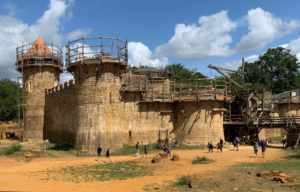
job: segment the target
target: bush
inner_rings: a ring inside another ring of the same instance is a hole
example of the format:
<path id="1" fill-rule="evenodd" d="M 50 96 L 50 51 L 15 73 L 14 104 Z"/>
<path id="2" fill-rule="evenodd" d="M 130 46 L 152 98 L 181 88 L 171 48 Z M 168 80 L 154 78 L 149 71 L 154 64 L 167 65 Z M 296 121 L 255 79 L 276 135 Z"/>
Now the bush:
<path id="1" fill-rule="evenodd" d="M 189 174 L 185 175 L 177 175 L 176 177 L 176 181 L 175 185 L 188 185 L 190 179 L 191 180 L 193 177 L 195 177 Z"/>
<path id="2" fill-rule="evenodd" d="M 20 151 L 22 147 L 20 144 L 13 144 L 13 145 L 9 147 L 4 150 L 4 154 L 10 155 L 11 154 L 12 154 L 17 151 Z"/>
<path id="3" fill-rule="evenodd" d="M 192 162 L 194 164 L 207 164 L 212 162 L 214 161 L 204 156 L 202 157 L 197 156 Z"/>

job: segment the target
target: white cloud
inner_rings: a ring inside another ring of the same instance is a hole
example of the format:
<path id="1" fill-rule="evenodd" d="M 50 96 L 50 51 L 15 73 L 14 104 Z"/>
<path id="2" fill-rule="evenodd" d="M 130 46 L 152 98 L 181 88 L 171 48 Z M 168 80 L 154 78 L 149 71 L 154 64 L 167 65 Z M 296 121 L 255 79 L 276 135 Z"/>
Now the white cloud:
<path id="1" fill-rule="evenodd" d="M 290 41 L 287 47 L 286 48 L 291 50 L 291 53 L 296 55 L 299 61 L 300 59 L 300 36 L 299 38 L 294 40 Z"/>
<path id="2" fill-rule="evenodd" d="M 92 28 L 86 28 L 82 29 L 78 29 L 67 34 L 67 39 L 74 40 L 80 37 L 82 37 L 82 35 L 86 36 L 87 35 L 92 31 Z"/>
<path id="3" fill-rule="evenodd" d="M 203 16 L 199 18 L 199 22 L 200 26 L 196 26 L 195 24 L 190 25 L 180 24 L 175 25 L 175 33 L 173 37 L 165 44 L 158 46 L 155 50 L 155 56 L 162 57 L 174 57 L 190 59 L 207 58 L 220 56 L 224 57 L 229 56 L 233 53 L 233 50 L 230 50 L 228 44 L 232 43 L 232 38 L 228 33 L 236 29 L 237 25 L 237 22 L 233 22 L 228 16 L 226 11 L 221 11 L 221 12 L 208 16 Z"/>
<path id="4" fill-rule="evenodd" d="M 286 49 L 288 46 L 288 44 L 282 44 L 284 45 L 280 45 L 277 47 L 281 47 Z"/>
<path id="5" fill-rule="evenodd" d="M 155 58 L 154 59 L 153 54 L 149 49 L 149 48 L 140 42 L 129 42 L 128 45 L 129 63 L 132 66 L 139 66 L 141 62 L 141 65 L 146 65 L 151 67 L 155 67 L 164 66 L 169 64 L 168 58 L 164 57 L 160 58 Z"/>
<path id="6" fill-rule="evenodd" d="M 0 64 L 1 69 L 0 72 L 0 78 L 7 78 L 11 79 L 16 77 L 15 65 L 14 65 L 16 58 L 16 49 L 17 45 L 21 46 L 22 42 L 26 43 L 35 41 L 40 35 L 45 42 L 61 43 L 65 36 L 59 33 L 59 28 L 62 26 L 59 19 L 63 18 L 67 10 L 73 3 L 73 1 L 51 0 L 47 10 L 44 13 L 36 22 L 33 26 L 23 22 L 14 16 L 15 11 L 14 7 L 10 4 L 6 5 L 6 8 L 11 11 L 8 15 L 0 15 L 0 44 L 6 46 L 0 46 L 0 51 L 1 55 Z"/>
<path id="7" fill-rule="evenodd" d="M 235 60 L 231 62 L 226 62 L 220 65 L 220 67 L 229 69 L 236 70 L 242 65 L 242 59 L 240 60 Z M 245 62 L 253 62 L 257 60 L 258 60 L 259 55 L 251 55 L 245 58 L 244 59 Z"/>
<path id="8" fill-rule="evenodd" d="M 263 48 L 269 43 L 282 36 L 290 33 L 297 29 L 300 25 L 299 20 L 291 20 L 288 22 L 284 21 L 270 13 L 260 8 L 255 8 L 257 9 L 252 9 L 248 11 L 248 15 L 246 17 L 249 24 L 248 28 L 249 32 L 247 35 L 242 36 L 241 40 L 238 44 L 236 48 L 236 52 L 244 52 L 252 50 L 258 50 Z"/>

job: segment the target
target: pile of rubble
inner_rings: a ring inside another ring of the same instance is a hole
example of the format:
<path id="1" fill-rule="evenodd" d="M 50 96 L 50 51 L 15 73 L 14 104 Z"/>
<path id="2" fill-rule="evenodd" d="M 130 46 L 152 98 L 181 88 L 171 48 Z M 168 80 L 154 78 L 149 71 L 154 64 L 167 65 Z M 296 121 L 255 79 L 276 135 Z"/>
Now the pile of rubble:
<path id="1" fill-rule="evenodd" d="M 291 183 L 295 183 L 296 181 L 296 175 L 289 175 L 291 176 L 282 173 L 278 171 L 270 171 L 272 172 L 267 172 L 257 173 L 257 176 L 260 177 L 266 178 L 270 178 L 274 181 L 277 181 L 278 183 L 282 183 L 286 184 Z"/>
<path id="2" fill-rule="evenodd" d="M 162 152 L 160 153 L 153 158 L 151 162 L 154 163 L 158 163 L 163 159 L 169 158 L 168 157 L 168 153 Z M 174 153 L 173 154 L 173 155 L 171 159 L 173 161 L 179 161 L 179 155 L 178 155 Z"/>
<path id="3" fill-rule="evenodd" d="M 43 154 L 44 153 L 40 150 L 29 150 L 31 151 L 27 151 L 22 154 L 24 155 L 26 159 L 28 158 L 37 157 L 41 157 Z"/>

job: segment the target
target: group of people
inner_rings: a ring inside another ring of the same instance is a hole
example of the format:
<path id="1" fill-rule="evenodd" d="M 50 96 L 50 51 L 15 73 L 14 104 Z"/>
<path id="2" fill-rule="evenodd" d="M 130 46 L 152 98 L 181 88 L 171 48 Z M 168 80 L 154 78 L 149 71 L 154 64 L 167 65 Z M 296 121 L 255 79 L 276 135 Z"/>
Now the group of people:
<path id="1" fill-rule="evenodd" d="M 262 140 L 261 145 L 262 150 L 262 154 L 263 158 L 265 158 L 265 154 L 267 143 L 265 140 Z M 258 142 L 255 142 L 253 147 L 254 149 L 254 157 L 256 158 L 257 157 L 257 153 L 259 148 Z"/>
<path id="2" fill-rule="evenodd" d="M 233 152 L 234 150 L 239 151 L 240 138 L 236 137 L 233 142 Z M 267 142 L 264 140 L 263 139 L 261 143 L 262 155 L 264 159 L 265 157 L 265 153 L 267 145 Z M 222 152 L 223 144 L 224 142 L 222 138 L 220 138 L 220 142 L 216 144 L 217 151 L 218 153 L 220 149 L 221 154 Z M 257 153 L 260 146 L 259 147 L 258 142 L 254 142 L 254 147 L 253 145 L 254 151 L 254 157 L 257 157 Z M 208 142 L 208 149 L 209 149 L 208 153 L 213 153 L 213 144 L 212 140 Z"/>
<path id="3" fill-rule="evenodd" d="M 236 151 L 239 151 L 239 147 L 240 141 L 238 137 L 236 137 L 233 142 L 233 152 L 236 148 Z M 265 140 L 262 140 L 261 145 L 262 151 L 262 155 L 264 159 L 265 157 L 265 153 L 267 144 Z M 222 138 L 220 138 L 220 140 L 216 147 L 217 147 L 217 151 L 218 153 L 220 149 L 221 154 L 222 152 L 224 142 Z M 254 157 L 257 157 L 257 153 L 259 148 L 258 142 L 254 142 L 254 147 L 253 145 L 254 151 Z M 208 146 L 209 150 L 208 153 L 213 153 L 213 142 L 212 140 L 208 142 Z M 102 150 L 102 149 L 99 144 L 98 149 L 98 162 L 100 157 L 101 161 L 102 161 L 102 154 L 101 156 Z M 138 157 L 139 157 L 139 150 L 140 146 L 138 141 L 135 147 L 136 148 L 136 152 L 135 156 Z M 107 160 L 107 159 L 111 162 L 112 162 L 110 159 L 110 154 L 109 149 L 110 151 L 109 147 L 106 152 L 106 161 L 104 161 L 106 164 Z M 164 152 L 166 152 L 171 158 L 171 150 L 169 145 L 168 147 L 164 148 Z M 148 151 L 147 146 L 146 144 L 144 147 L 144 153 L 143 158 L 145 157 L 147 158 Z M 283 143 L 286 137 L 286 136 L 283 137 Z M 285 144 L 284 142 L 283 145 Z"/>
<path id="4" fill-rule="evenodd" d="M 98 153 L 98 162 L 100 157 L 101 161 L 102 161 L 102 157 L 101 152 L 102 154 L 102 149 L 100 145 L 98 147 L 98 151 L 97 149 Z M 108 158 L 111 163 L 112 161 L 110 159 L 110 151 L 109 153 L 110 149 L 108 148 L 106 152 L 106 161 L 104 161 L 106 164 L 107 160 Z"/>
<path id="5" fill-rule="evenodd" d="M 164 148 L 164 152 L 166 152 L 171 158 L 171 150 L 169 145 L 168 147 L 166 147 Z M 139 157 L 139 143 L 138 141 L 135 147 L 136 148 L 136 152 L 135 156 L 138 157 Z M 144 147 L 144 153 L 143 158 L 146 157 L 147 158 L 148 151 L 147 146 L 146 144 Z"/>
<path id="6" fill-rule="evenodd" d="M 219 149 L 222 154 L 223 145 L 223 141 L 224 142 L 222 138 L 220 138 L 220 142 L 218 143 L 217 144 L 217 152 L 219 152 Z M 213 144 L 212 139 L 209 143 L 208 141 L 208 146 L 209 150 L 208 153 L 211 153 L 209 152 L 213 153 Z"/>

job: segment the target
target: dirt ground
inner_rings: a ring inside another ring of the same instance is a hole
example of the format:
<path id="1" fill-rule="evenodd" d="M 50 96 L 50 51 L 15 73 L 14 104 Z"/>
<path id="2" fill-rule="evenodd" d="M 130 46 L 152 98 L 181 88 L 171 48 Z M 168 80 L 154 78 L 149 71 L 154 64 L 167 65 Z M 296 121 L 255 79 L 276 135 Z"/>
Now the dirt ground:
<path id="1" fill-rule="evenodd" d="M 164 181 L 175 180 L 176 175 L 185 174 L 189 173 L 194 174 L 204 173 L 208 171 L 215 172 L 222 172 L 229 166 L 242 162 L 256 163 L 273 160 L 277 160 L 284 157 L 284 152 L 280 149 L 272 148 L 268 148 L 266 152 L 266 158 L 262 158 L 260 152 L 258 158 L 253 158 L 253 148 L 250 146 L 241 146 L 239 151 L 232 151 L 232 148 L 227 148 L 223 150 L 223 153 L 207 153 L 207 150 L 174 150 L 171 152 L 180 155 L 180 161 L 174 162 L 167 159 L 158 164 L 149 163 L 154 156 L 155 155 L 149 155 L 147 159 L 146 158 L 129 156 L 111 156 L 112 163 L 124 161 L 138 161 L 140 165 L 148 166 L 154 169 L 153 170 L 154 176 L 147 176 L 139 178 L 123 180 L 98 181 L 92 182 L 83 182 L 77 183 L 60 181 L 48 180 L 46 181 L 32 175 L 32 173 L 51 169 L 53 170 L 64 167 L 69 166 L 95 165 L 95 164 L 104 163 L 96 161 L 96 157 L 82 157 L 60 158 L 35 158 L 28 162 L 27 162 L 22 158 L 0 157 L 0 191 L 57 191 L 61 192 L 78 191 L 136 191 L 134 192 L 143 191 L 144 186 L 155 183 L 160 184 Z M 215 161 L 210 164 L 192 164 L 192 160 L 197 156 L 205 156 Z"/>

